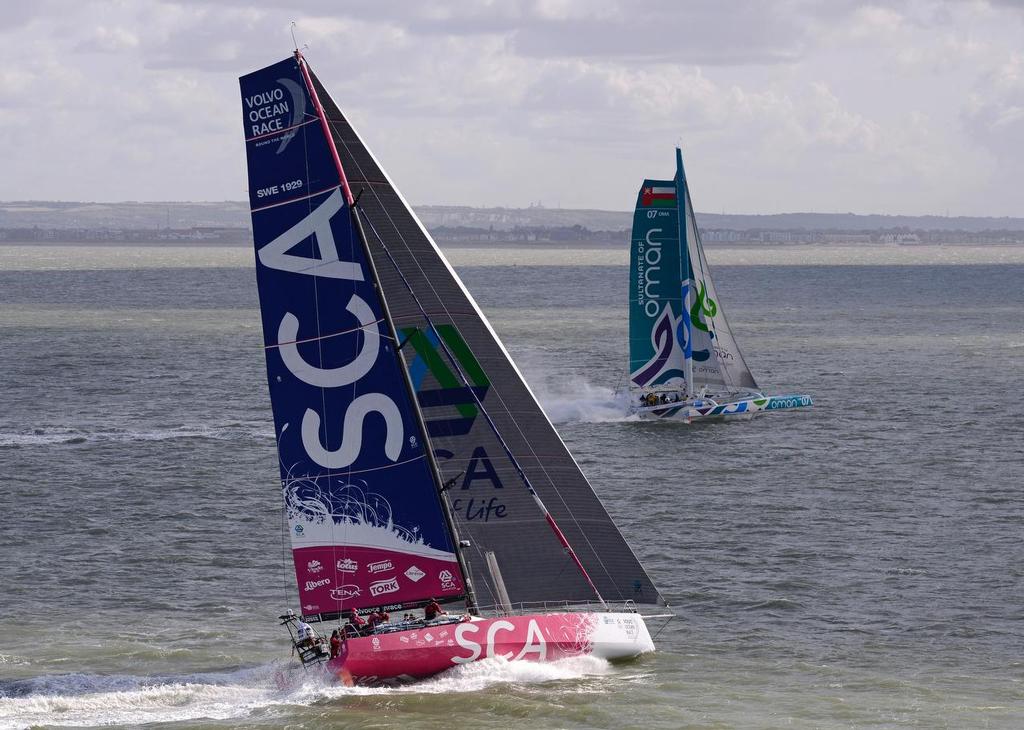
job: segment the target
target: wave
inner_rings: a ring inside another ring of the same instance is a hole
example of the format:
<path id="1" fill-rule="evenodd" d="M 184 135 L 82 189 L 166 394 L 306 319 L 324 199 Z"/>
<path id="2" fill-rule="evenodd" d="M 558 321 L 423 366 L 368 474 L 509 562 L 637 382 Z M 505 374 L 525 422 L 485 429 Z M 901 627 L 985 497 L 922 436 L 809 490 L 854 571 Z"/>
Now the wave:
<path id="1" fill-rule="evenodd" d="M 435 677 L 412 684 L 388 688 L 336 687 L 327 691 L 334 695 L 346 693 L 359 694 L 384 694 L 391 693 L 436 694 L 476 692 L 498 684 L 537 684 L 554 681 L 564 681 L 608 674 L 611 670 L 611 664 L 603 659 L 591 656 L 577 656 L 549 662 L 513 661 L 500 657 L 492 657 L 455 667 Z"/>
<path id="2" fill-rule="evenodd" d="M 410 693 L 430 694 L 475 692 L 496 684 L 533 684 L 607 674 L 610 670 L 609 662 L 595 657 L 581 656 L 548 663 L 512 662 L 496 657 L 457 667 L 432 679 L 398 687 L 344 687 L 322 673 L 287 668 L 279 663 L 221 673 L 202 673 L 172 677 L 137 677 L 122 675 L 69 674 L 0 682 L 0 727 L 25 728 L 41 725 L 81 726 L 121 725 L 202 720 L 228 720 L 250 716 L 257 711 L 274 706 L 309 705 L 318 701 L 373 694 Z M 297 675 L 300 681 L 288 681 Z"/>
<path id="3" fill-rule="evenodd" d="M 93 428 L 89 427 L 48 426 L 16 431 L 0 432 L 0 448 L 12 448 L 110 442 L 117 443 L 147 441 L 162 441 L 178 439 L 201 439 L 224 440 L 263 438 L 273 439 L 273 429 L 265 422 L 230 422 L 218 424 L 185 424 L 158 429 L 135 430 L 128 428 L 104 427 Z"/>
<path id="4" fill-rule="evenodd" d="M 177 722 L 198 719 L 228 719 L 248 714 L 258 708 L 287 701 L 274 682 L 275 664 L 262 667 L 219 673 L 194 674 L 175 677 L 139 677 L 123 675 L 96 675 L 80 673 L 48 676 L 0 683 L 0 727 L 24 728 L 41 725 L 84 726 L 111 725 L 133 725 L 156 722 Z"/>

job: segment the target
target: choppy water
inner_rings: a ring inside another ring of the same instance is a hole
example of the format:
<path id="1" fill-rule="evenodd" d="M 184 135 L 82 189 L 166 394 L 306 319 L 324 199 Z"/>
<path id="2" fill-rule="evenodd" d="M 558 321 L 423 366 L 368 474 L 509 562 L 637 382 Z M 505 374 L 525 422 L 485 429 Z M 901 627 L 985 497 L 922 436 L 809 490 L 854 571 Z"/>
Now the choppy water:
<path id="1" fill-rule="evenodd" d="M 171 727 L 255 726 L 541 728 L 918 727 L 1018 728 L 1024 726 L 1024 520 L 1021 392 L 1024 380 L 1024 266 L 953 251 L 954 267 L 911 256 L 897 265 L 856 265 L 849 251 L 817 250 L 808 265 L 774 265 L 757 251 L 711 257 L 724 305 L 754 373 L 770 391 L 809 391 L 817 404 L 813 410 L 771 414 L 747 423 L 691 427 L 630 421 L 613 393 L 625 358 L 625 281 L 621 265 L 566 266 L 592 253 L 455 253 L 461 273 L 523 369 L 622 529 L 679 614 L 658 637 L 658 654 L 617 667 L 589 658 L 553 665 L 480 663 L 403 690 L 339 688 L 300 678 L 279 688 L 284 645 L 273 619 L 287 604 L 276 465 L 249 254 L 238 251 L 126 251 L 117 247 L 0 247 L 0 608 L 0 726 L 154 724 Z"/>

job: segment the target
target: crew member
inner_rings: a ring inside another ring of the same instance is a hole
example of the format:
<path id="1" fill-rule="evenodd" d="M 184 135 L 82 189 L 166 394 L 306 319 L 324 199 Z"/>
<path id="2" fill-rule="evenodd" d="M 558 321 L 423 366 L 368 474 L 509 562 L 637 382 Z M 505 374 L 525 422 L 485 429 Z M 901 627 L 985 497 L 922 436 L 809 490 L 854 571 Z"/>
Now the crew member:
<path id="1" fill-rule="evenodd" d="M 296 646 L 300 649 L 311 648 L 320 642 L 320 637 L 316 634 L 315 630 L 301 619 L 296 619 Z"/>
<path id="2" fill-rule="evenodd" d="M 338 629 L 334 629 L 330 639 L 330 658 L 332 659 L 337 658 L 340 652 L 342 642 L 339 633 Z"/>
<path id="3" fill-rule="evenodd" d="M 347 626 L 351 627 L 351 631 L 357 636 L 362 635 L 366 629 L 366 621 L 360 617 L 354 608 L 350 608 L 347 615 Z"/>
<path id="4" fill-rule="evenodd" d="M 433 598 L 424 606 L 424 618 L 428 621 L 435 619 L 439 615 L 446 615 L 446 612 L 441 607 L 439 603 Z"/>

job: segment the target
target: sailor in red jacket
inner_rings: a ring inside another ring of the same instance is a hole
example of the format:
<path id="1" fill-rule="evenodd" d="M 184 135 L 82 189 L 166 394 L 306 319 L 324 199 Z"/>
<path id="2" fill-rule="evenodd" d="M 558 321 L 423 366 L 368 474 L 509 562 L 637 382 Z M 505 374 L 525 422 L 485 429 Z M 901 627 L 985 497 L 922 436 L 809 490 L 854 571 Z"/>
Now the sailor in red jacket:
<path id="1" fill-rule="evenodd" d="M 424 618 L 428 621 L 435 619 L 439 615 L 446 615 L 446 612 L 441 607 L 439 603 L 432 597 L 429 602 L 424 607 Z"/>
<path id="2" fill-rule="evenodd" d="M 338 631 L 336 628 L 332 633 L 330 640 L 330 658 L 332 659 L 337 658 L 340 652 L 342 642 Z"/>
<path id="3" fill-rule="evenodd" d="M 359 635 L 363 635 L 366 629 L 366 621 L 359 616 L 355 609 L 350 608 L 347 615 L 348 624 L 351 628 L 351 632 L 358 636 Z"/>

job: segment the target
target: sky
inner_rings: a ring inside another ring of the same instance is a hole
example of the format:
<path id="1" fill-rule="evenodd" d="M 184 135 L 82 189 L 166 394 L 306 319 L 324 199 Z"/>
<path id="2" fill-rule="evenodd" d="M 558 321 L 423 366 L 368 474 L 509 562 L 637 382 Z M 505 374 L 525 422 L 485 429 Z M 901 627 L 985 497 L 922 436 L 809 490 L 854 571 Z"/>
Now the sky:
<path id="1" fill-rule="evenodd" d="M 412 204 L 630 209 L 643 177 L 672 177 L 675 145 L 681 143 L 696 209 L 716 213 L 844 212 L 860 213 L 1024 216 L 1024 0 L 895 0 L 878 4 L 844 0 L 558 0 L 442 1 L 264 0 L 96 1 L 38 0 L 5 4 L 0 21 L 0 200 L 159 201 L 243 200 L 246 182 L 238 76 L 285 58 L 292 51 L 291 24 L 309 63 Z"/>

